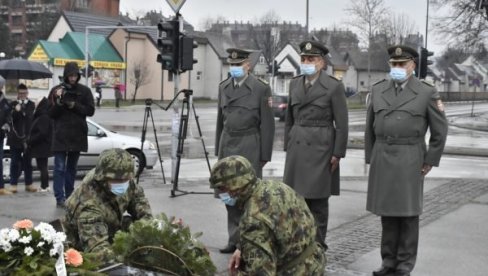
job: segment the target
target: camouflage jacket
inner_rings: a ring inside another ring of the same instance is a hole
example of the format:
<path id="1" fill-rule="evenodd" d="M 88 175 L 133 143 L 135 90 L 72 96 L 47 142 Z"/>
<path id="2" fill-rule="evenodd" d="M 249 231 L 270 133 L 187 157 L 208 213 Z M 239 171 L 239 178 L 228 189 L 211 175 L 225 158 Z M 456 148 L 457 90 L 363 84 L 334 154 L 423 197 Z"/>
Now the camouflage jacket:
<path id="1" fill-rule="evenodd" d="M 63 221 L 63 226 L 66 233 L 68 242 L 76 249 L 86 252 L 98 253 L 103 262 L 110 262 L 114 257 L 111 245 L 114 236 L 117 231 L 122 229 L 122 222 L 123 214 L 127 211 L 133 220 L 152 217 L 150 206 L 142 188 L 133 181 L 130 182 L 127 192 L 122 196 L 116 196 L 110 192 L 109 184 L 99 182 L 94 179 L 95 168 L 84 177 L 81 185 L 77 187 L 73 193 L 66 201 L 66 215 Z"/>
<path id="2" fill-rule="evenodd" d="M 241 265 L 238 275 L 324 275 L 326 260 L 324 251 L 315 241 L 316 229 L 314 219 L 303 198 L 297 194 L 289 187 L 279 181 L 263 181 L 259 180 L 251 187 L 252 194 L 243 202 L 244 213 L 240 222 L 240 226 Z M 304 254 L 307 250 L 311 254 Z"/>

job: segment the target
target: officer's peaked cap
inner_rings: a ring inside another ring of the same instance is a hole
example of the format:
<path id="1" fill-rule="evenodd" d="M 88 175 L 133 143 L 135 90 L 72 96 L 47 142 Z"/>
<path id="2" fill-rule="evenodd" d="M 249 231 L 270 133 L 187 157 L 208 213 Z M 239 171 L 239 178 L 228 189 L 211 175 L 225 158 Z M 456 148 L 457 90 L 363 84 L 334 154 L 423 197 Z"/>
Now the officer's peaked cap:
<path id="1" fill-rule="evenodd" d="M 326 56 L 329 52 L 328 48 L 321 43 L 317 41 L 311 40 L 306 40 L 308 41 L 304 41 L 299 45 L 300 49 L 300 55 L 322 56 Z"/>
<path id="2" fill-rule="evenodd" d="M 247 59 L 252 52 L 248 50 L 236 48 L 229 48 L 225 51 L 230 55 L 228 55 L 227 62 L 231 64 L 236 64 L 241 63 Z"/>
<path id="3" fill-rule="evenodd" d="M 390 62 L 402 62 L 410 60 L 415 60 L 419 56 L 418 52 L 414 49 L 410 47 L 403 45 L 395 45 L 388 48 L 388 53 L 390 57 Z"/>

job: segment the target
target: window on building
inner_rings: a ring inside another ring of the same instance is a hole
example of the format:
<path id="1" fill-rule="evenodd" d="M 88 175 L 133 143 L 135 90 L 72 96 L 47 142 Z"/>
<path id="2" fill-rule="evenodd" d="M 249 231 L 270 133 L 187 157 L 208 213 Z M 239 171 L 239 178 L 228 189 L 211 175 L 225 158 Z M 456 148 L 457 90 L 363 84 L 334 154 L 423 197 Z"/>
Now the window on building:
<path id="1" fill-rule="evenodd" d="M 363 86 L 364 86 L 364 81 L 360 81 L 360 85 Z"/>
<path id="2" fill-rule="evenodd" d="M 265 60 L 264 56 L 260 56 L 259 61 L 260 64 L 265 64 Z"/>
<path id="3" fill-rule="evenodd" d="M 22 17 L 20 16 L 12 16 L 12 22 L 13 26 L 22 26 Z"/>
<path id="4" fill-rule="evenodd" d="M 88 8 L 89 1 L 87 0 L 77 0 L 76 3 L 76 7 L 79 8 Z"/>
<path id="5" fill-rule="evenodd" d="M 201 71 L 197 71 L 197 74 L 196 79 L 199 80 L 202 78 L 203 72 Z"/>

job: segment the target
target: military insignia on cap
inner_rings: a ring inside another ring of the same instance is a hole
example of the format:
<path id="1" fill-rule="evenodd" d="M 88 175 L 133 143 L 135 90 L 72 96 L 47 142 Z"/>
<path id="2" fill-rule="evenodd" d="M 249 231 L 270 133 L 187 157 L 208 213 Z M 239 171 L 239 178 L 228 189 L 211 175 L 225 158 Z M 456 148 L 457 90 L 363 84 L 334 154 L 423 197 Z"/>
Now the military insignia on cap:
<path id="1" fill-rule="evenodd" d="M 395 55 L 399 56 L 402 55 L 402 49 L 399 47 L 395 49 Z"/>
<path id="2" fill-rule="evenodd" d="M 231 53 L 231 58 L 236 59 L 238 55 L 236 51 L 235 51 Z"/>
<path id="3" fill-rule="evenodd" d="M 312 44 L 311 43 L 307 43 L 305 46 L 306 51 L 307 50 L 311 50 L 312 48 Z"/>

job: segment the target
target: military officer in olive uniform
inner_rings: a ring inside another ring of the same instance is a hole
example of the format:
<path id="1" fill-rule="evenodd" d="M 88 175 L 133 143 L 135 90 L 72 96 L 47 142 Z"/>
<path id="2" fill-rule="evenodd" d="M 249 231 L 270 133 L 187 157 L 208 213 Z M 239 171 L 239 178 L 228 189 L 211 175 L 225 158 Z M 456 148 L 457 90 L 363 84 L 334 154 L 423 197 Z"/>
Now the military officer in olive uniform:
<path id="1" fill-rule="evenodd" d="M 416 261 L 419 230 L 419 216 L 422 212 L 423 202 L 423 184 L 425 175 L 431 170 L 432 166 L 438 166 L 445 144 L 448 127 L 444 111 L 444 107 L 439 95 L 433 86 L 414 77 L 415 60 L 418 56 L 417 52 L 409 47 L 398 45 L 389 48 L 390 62 L 390 79 L 381 81 L 372 86 L 371 103 L 368 108 L 365 135 L 365 160 L 370 166 L 367 199 L 367 210 L 381 217 L 382 227 L 381 254 L 383 266 L 372 275 L 392 275 L 399 276 L 410 275 Z M 424 137 L 428 128 L 430 132 L 428 148 Z"/>
<path id="2" fill-rule="evenodd" d="M 271 159 L 274 134 L 274 117 L 271 106 L 271 90 L 268 84 L 249 73 L 251 65 L 249 59 L 250 51 L 233 48 L 227 49 L 229 55 L 227 60 L 230 64 L 230 77 L 219 84 L 218 108 L 215 151 L 219 159 L 233 155 L 240 155 L 246 157 L 251 163 L 258 177 L 262 177 L 262 167 Z M 238 225 L 242 212 L 237 208 L 226 205 L 228 213 L 228 226 L 229 240 L 227 246 L 220 251 L 224 253 L 230 253 L 234 252 L 238 239 Z"/>
<path id="3" fill-rule="evenodd" d="M 305 198 L 307 204 L 314 216 L 317 224 L 317 240 L 326 248 L 325 242 L 328 220 L 328 200 L 331 195 L 339 195 L 339 160 L 345 156 L 348 137 L 348 113 L 344 86 L 339 80 L 328 75 L 325 71 L 326 62 L 325 57 L 328 53 L 328 49 L 320 43 L 315 41 L 305 41 L 300 44 L 301 56 L 301 70 L 302 74 L 293 79 L 290 83 L 288 106 L 285 122 L 285 136 L 284 145 L 287 152 L 284 175 L 284 182 Z"/>
<path id="4" fill-rule="evenodd" d="M 315 221 L 303 198 L 288 186 L 278 181 L 263 181 L 257 177 L 252 166 L 248 160 L 241 156 L 230 156 L 218 161 L 212 169 L 210 180 L 212 187 L 224 194 L 223 200 L 226 205 L 233 205 L 243 209 L 243 214 L 239 225 L 240 235 L 240 248 L 235 251 L 229 263 L 229 269 L 232 275 L 324 275 L 326 263 L 325 251 L 315 239 Z"/>

